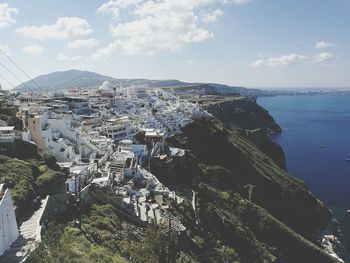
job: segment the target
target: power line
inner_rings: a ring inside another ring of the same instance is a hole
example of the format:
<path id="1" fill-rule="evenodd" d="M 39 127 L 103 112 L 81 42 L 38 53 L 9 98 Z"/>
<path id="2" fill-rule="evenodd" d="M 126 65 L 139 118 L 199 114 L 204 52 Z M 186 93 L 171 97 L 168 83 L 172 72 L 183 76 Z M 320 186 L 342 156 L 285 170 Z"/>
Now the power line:
<path id="1" fill-rule="evenodd" d="M 23 84 L 26 88 L 30 90 L 30 88 L 24 83 L 26 82 L 24 82 L 15 75 L 17 74 L 15 74 L 5 65 L 1 62 L 0 61 L 0 65 L 1 65 L 15 78 L 21 83 L 23 83 Z"/>
<path id="2" fill-rule="evenodd" d="M 36 81 L 33 80 L 19 65 L 10 57 L 0 48 L 0 52 L 12 62 L 25 76 L 41 90 L 41 88 Z"/>
<path id="3" fill-rule="evenodd" d="M 1 78 L 11 86 L 13 87 L 11 88 L 15 88 L 15 87 L 8 79 L 1 75 L 0 74 L 0 78 Z"/>

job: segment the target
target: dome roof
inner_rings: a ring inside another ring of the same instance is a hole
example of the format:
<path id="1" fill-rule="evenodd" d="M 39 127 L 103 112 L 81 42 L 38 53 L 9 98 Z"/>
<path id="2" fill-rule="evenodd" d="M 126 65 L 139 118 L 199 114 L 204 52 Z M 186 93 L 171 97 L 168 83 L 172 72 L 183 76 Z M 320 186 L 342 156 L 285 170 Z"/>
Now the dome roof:
<path id="1" fill-rule="evenodd" d="M 107 81 L 105 81 L 99 88 L 100 91 L 112 91 L 113 86 L 111 82 Z"/>

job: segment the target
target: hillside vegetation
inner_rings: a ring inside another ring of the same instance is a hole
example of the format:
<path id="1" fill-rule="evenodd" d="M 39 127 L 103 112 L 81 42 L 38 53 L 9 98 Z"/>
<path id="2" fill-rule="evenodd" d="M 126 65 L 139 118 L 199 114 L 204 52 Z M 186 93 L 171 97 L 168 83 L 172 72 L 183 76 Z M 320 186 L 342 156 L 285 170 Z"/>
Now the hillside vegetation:
<path id="1" fill-rule="evenodd" d="M 161 226 L 149 226 L 142 228 L 134 225 L 123 218 L 118 214 L 113 206 L 109 204 L 105 205 L 94 199 L 91 206 L 86 209 L 82 219 L 82 225 L 80 229 L 71 223 L 64 225 L 59 225 L 51 224 L 45 235 L 44 239 L 39 246 L 30 256 L 27 263 L 45 262 L 49 263 L 54 262 L 95 263 L 95 262 L 118 263 L 130 262 L 147 263 L 162 262 L 162 248 L 160 245 L 160 234 Z"/>
<path id="2" fill-rule="evenodd" d="M 163 164 L 158 161 L 152 161 L 152 171 L 164 183 L 178 189 L 182 189 L 184 184 L 196 191 L 196 200 L 197 218 L 190 204 L 186 203 L 172 207 L 181 218 L 187 229 L 186 233 L 181 236 L 180 247 L 193 256 L 200 262 L 217 262 L 217 257 L 225 258 L 223 251 L 229 251 L 231 262 L 284 262 L 288 263 L 303 262 L 337 262 L 334 258 L 327 255 L 320 247 L 315 237 L 317 233 L 325 227 L 329 221 L 331 215 L 326 206 L 314 197 L 303 182 L 290 175 L 270 158 L 262 152 L 238 129 L 227 129 L 223 123 L 214 118 L 197 120 L 184 128 L 180 134 L 168 139 L 168 145 L 187 149 L 186 154 L 181 159 L 174 157 L 172 162 Z"/>
<path id="3" fill-rule="evenodd" d="M 212 118 L 204 120 L 197 121 L 185 127 L 182 134 L 170 139 L 169 143 L 175 146 L 190 149 L 193 154 L 197 157 L 199 163 L 210 165 L 219 166 L 229 171 L 235 175 L 233 180 L 237 181 L 239 187 L 243 189 L 251 186 L 250 200 L 269 211 L 272 215 L 292 228 L 309 237 L 319 230 L 325 227 L 330 218 L 330 212 L 325 206 L 311 194 L 303 182 L 290 175 L 285 171 L 276 165 L 271 159 L 256 148 L 256 146 L 240 135 L 237 131 L 225 129 L 223 124 L 217 120 Z M 231 179 L 222 182 L 222 184 L 232 184 Z"/>
<path id="4" fill-rule="evenodd" d="M 16 158 L 11 158 L 0 154 L 0 183 L 4 183 L 6 187 L 10 188 L 14 202 L 17 207 L 17 215 L 20 215 L 28 209 L 31 204 L 34 197 L 38 195 L 44 197 L 49 193 L 53 194 L 62 191 L 66 177 L 66 176 L 55 167 L 51 165 L 52 161 L 49 159 L 33 160 L 20 160 Z"/>
<path id="5" fill-rule="evenodd" d="M 179 204 L 169 200 L 169 213 L 174 217 L 180 219 L 186 230 L 182 232 L 171 231 L 169 235 L 164 233 L 168 225 L 144 225 L 132 220 L 119 212 L 119 208 L 113 206 L 115 201 L 108 196 L 103 189 L 90 187 L 92 199 L 84 210 L 81 229 L 76 228 L 70 220 L 58 227 L 53 224 L 37 250 L 31 254 L 28 262 L 38 262 L 40 258 L 45 262 L 82 262 L 166 262 L 167 257 L 172 262 L 200 262 L 211 263 L 220 262 L 265 263 L 269 262 L 304 263 L 316 262 L 320 263 L 337 262 L 321 249 L 313 238 L 313 234 L 324 227 L 330 215 L 326 207 L 311 195 L 303 183 L 288 174 L 244 137 L 232 130 L 227 130 L 221 122 L 215 119 L 202 119 L 191 124 L 183 129 L 183 133 L 170 139 L 167 143 L 188 149 L 185 155 L 166 164 L 157 163 L 153 164 L 155 174 L 169 187 L 177 187 L 180 196 L 188 197 L 190 191 L 183 189 L 192 188 L 195 192 L 195 212 L 190 198 Z"/>
<path id="6" fill-rule="evenodd" d="M 279 166 L 284 169 L 286 169 L 285 155 L 281 146 L 271 140 L 268 136 L 270 134 L 277 134 L 281 133 L 282 129 L 275 121 L 268 111 L 258 105 L 254 98 L 239 96 L 206 96 L 197 100 L 200 105 L 224 124 L 226 128 L 230 129 L 239 130 L 242 136 L 243 136 L 255 144 L 258 148 L 260 150 L 268 156 Z"/>

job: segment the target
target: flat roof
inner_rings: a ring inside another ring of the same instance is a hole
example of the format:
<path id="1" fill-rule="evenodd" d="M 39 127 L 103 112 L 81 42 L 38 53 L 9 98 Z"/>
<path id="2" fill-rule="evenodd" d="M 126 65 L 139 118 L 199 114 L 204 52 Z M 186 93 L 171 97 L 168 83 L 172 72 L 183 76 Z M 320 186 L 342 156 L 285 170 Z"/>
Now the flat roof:
<path id="1" fill-rule="evenodd" d="M 146 137 L 160 137 L 164 136 L 164 133 L 160 132 L 153 131 L 151 132 L 152 131 L 147 131 L 145 134 Z"/>
<path id="2" fill-rule="evenodd" d="M 14 130 L 15 127 L 13 126 L 6 126 L 4 127 L 0 127 L 0 131 L 10 131 Z"/>
<path id="3" fill-rule="evenodd" d="M 93 179 L 92 183 L 107 182 L 108 182 L 109 178 L 106 176 L 107 177 L 102 177 Z"/>
<path id="4" fill-rule="evenodd" d="M 133 144 L 133 141 L 128 139 L 123 139 L 125 140 L 122 140 L 118 143 L 121 144 Z"/>

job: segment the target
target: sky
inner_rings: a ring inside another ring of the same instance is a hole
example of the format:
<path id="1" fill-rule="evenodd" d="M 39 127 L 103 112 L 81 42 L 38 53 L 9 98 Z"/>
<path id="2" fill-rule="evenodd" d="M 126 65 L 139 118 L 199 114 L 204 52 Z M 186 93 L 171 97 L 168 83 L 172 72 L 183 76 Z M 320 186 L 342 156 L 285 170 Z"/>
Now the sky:
<path id="1" fill-rule="evenodd" d="M 31 77 L 58 71 L 73 69 L 92 71 L 117 78 L 175 79 L 191 82 L 212 82 L 249 87 L 278 88 L 328 87 L 333 88 L 350 87 L 350 0 L 87 0 L 9 0 L 4 2 L 0 0 L 0 49 L 19 65 Z M 28 79 L 1 52 L 0 57 L 0 82 L 4 88 L 9 89 Z"/>

